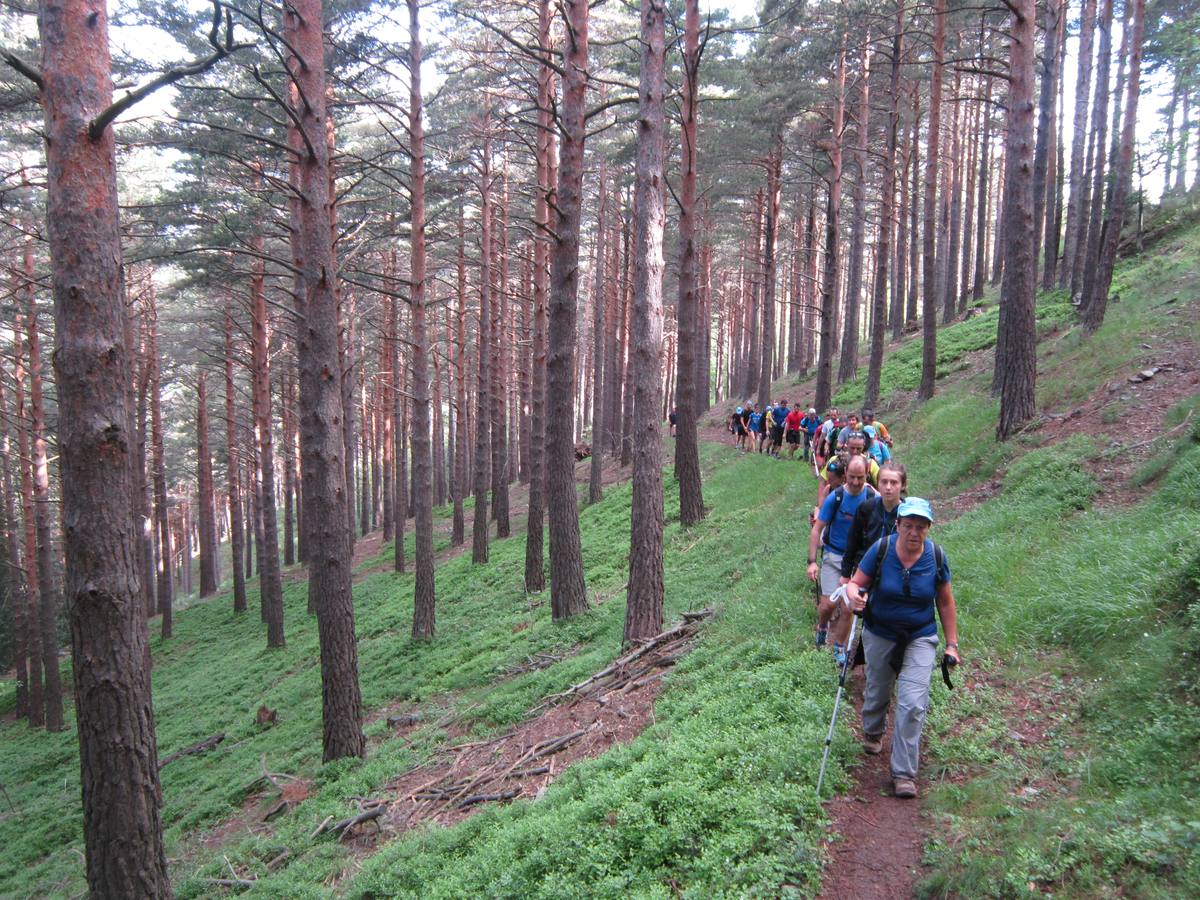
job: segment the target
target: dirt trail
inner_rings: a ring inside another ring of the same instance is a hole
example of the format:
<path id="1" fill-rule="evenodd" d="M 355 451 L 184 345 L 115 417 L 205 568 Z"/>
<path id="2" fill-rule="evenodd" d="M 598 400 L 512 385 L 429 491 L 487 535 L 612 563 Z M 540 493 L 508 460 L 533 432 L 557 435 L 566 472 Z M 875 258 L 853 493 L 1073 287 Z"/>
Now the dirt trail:
<path id="1" fill-rule="evenodd" d="M 883 742 L 883 753 L 873 756 L 864 754 L 861 763 L 852 770 L 854 781 L 849 791 L 832 799 L 826 806 L 831 819 L 830 834 L 824 845 L 829 858 L 820 896 L 824 900 L 888 900 L 911 897 L 919 868 L 926 831 L 919 800 L 897 798 L 892 794 L 889 761 L 892 732 L 891 717 Z M 856 713 L 861 713 L 864 669 L 855 670 L 851 692 Z M 860 715 L 856 715 L 855 736 L 861 738 L 859 727 Z"/>

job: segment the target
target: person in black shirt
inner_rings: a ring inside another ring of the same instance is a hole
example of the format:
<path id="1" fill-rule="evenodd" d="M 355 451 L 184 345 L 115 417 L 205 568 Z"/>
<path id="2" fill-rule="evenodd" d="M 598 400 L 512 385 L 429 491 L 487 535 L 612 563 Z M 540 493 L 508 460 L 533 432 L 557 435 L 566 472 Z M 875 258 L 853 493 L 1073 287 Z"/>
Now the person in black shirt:
<path id="1" fill-rule="evenodd" d="M 852 577 L 863 556 L 877 540 L 895 533 L 897 520 L 896 515 L 903 495 L 907 490 L 907 475 L 905 467 L 900 463 L 889 461 L 880 467 L 878 475 L 878 496 L 862 503 L 856 511 L 854 520 L 851 526 L 841 566 L 841 577 L 843 585 Z"/>

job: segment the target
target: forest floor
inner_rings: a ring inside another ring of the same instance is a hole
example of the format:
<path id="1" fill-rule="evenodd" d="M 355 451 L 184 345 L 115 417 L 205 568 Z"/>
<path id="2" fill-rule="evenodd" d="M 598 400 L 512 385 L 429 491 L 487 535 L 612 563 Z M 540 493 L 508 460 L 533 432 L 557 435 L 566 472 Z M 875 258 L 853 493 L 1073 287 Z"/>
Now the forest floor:
<path id="1" fill-rule="evenodd" d="M 287 648 L 265 651 L 258 615 L 233 616 L 227 594 L 180 610 L 173 639 L 151 638 L 160 759 L 218 733 L 223 742 L 163 767 L 163 821 L 177 896 L 379 897 L 982 896 L 1160 897 L 1200 894 L 1200 677 L 1193 651 L 1200 637 L 1200 417 L 1196 343 L 1200 336 L 1200 229 L 1188 230 L 1118 269 L 1118 302 L 1098 335 L 1083 339 L 1062 296 L 1040 299 L 1038 420 L 1003 446 L 992 440 L 997 405 L 988 392 L 995 308 L 939 331 L 938 396 L 916 406 L 919 342 L 891 347 L 879 412 L 895 435 L 914 490 L 935 500 L 936 535 L 952 562 L 965 661 L 952 691 L 933 683 L 918 802 L 896 801 L 885 782 L 887 756 L 864 757 L 856 724 L 861 671 L 854 676 L 832 748 L 824 798 L 813 791 L 837 681 L 829 656 L 811 649 L 812 595 L 800 572 L 815 482 L 806 464 L 736 452 L 721 425 L 724 405 L 701 419 L 707 520 L 686 532 L 678 524 L 677 486 L 666 479 L 666 622 L 694 609 L 715 608 L 685 641 L 619 666 L 630 500 L 629 474 L 605 459 L 605 500 L 580 506 L 590 612 L 567 623 L 550 622 L 547 594 L 524 593 L 523 487 L 511 493 L 513 539 L 492 541 L 486 567 L 450 546 L 450 509 L 435 510 L 439 636 L 430 646 L 410 643 L 412 575 L 392 572 L 392 546 L 373 533 L 357 543 L 355 597 L 368 758 L 321 765 L 317 633 L 294 569 L 285 586 Z M 0 779 L 11 799 L 0 811 L 0 896 L 79 896 L 82 882 L 76 739 L 6 722 L 0 741 Z M 861 379 L 843 386 L 834 400 L 845 410 L 861 403 Z M 812 384 L 788 378 L 775 394 L 803 402 Z M 582 492 L 589 476 L 586 460 L 575 471 Z"/>

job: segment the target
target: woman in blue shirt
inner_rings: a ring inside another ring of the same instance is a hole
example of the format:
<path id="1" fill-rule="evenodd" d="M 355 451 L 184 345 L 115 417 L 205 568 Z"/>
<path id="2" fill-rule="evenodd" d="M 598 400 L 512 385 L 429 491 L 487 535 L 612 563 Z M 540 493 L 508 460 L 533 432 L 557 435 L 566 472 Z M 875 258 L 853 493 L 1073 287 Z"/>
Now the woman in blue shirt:
<path id="1" fill-rule="evenodd" d="M 946 637 L 946 656 L 959 663 L 956 611 L 948 562 L 928 536 L 934 517 L 929 501 L 916 497 L 903 500 L 897 511 L 897 532 L 868 549 L 846 590 L 853 611 L 866 611 L 862 636 L 867 681 L 862 713 L 865 752 L 880 754 L 893 685 L 897 696 L 890 765 L 896 797 L 915 798 L 921 732 L 927 712 L 930 682 L 938 643 L 936 613 Z M 868 605 L 863 591 L 877 579 Z"/>

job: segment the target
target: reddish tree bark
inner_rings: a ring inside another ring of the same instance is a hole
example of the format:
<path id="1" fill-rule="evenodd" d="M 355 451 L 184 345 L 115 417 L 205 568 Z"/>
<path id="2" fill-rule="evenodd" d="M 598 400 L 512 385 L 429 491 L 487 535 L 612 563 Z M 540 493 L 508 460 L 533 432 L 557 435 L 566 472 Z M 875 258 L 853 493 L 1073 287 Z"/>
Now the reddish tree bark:
<path id="1" fill-rule="evenodd" d="M 560 162 L 556 195 L 550 292 L 547 367 L 547 406 L 545 474 L 550 534 L 551 606 L 554 619 L 568 618 L 587 609 L 576 493 L 574 483 L 574 454 L 573 415 L 579 243 L 586 128 L 586 92 L 588 73 L 588 3 L 584 0 L 563 0 L 566 38 L 563 50 L 563 84 L 560 111 Z"/>
<path id="2" fill-rule="evenodd" d="M 822 295 L 820 314 L 819 358 L 815 391 L 815 407 L 823 411 L 829 407 L 832 395 L 833 361 L 836 327 L 836 314 L 839 272 L 839 244 L 842 174 L 842 137 L 845 109 L 845 46 L 838 51 L 835 80 L 836 86 L 833 116 L 833 132 L 828 147 L 830 162 L 829 185 L 826 221 L 826 243 L 824 269 L 821 287 Z"/>
<path id="3" fill-rule="evenodd" d="M 875 250 L 875 270 L 873 290 L 871 336 L 867 378 L 864 393 L 864 408 L 873 408 L 878 402 L 887 323 L 886 312 L 888 269 L 891 252 L 891 240 L 895 191 L 895 162 L 899 125 L 900 79 L 906 0 L 897 0 L 895 27 L 892 39 L 888 121 L 883 158 L 883 181 L 881 191 L 880 223 Z"/>
<path id="4" fill-rule="evenodd" d="M 678 356 L 674 473 L 679 485 L 681 525 L 688 527 L 701 521 L 705 514 L 698 454 L 697 422 L 699 405 L 697 395 L 700 380 L 696 378 L 699 354 L 697 344 L 703 333 L 698 312 L 696 224 L 697 168 L 698 163 L 697 132 L 699 97 L 699 0 L 686 0 L 682 60 L 684 68 L 682 90 L 681 156 L 679 238 L 679 276 L 677 313 Z"/>
<path id="5" fill-rule="evenodd" d="M 18 446 L 17 460 L 20 472 L 22 521 L 24 528 L 21 560 L 25 581 L 25 616 L 27 625 L 29 662 L 29 694 L 28 719 L 30 727 L 42 727 L 45 723 L 45 701 L 40 617 L 33 479 L 29 441 L 31 416 L 26 401 L 26 372 L 24 314 L 18 309 L 14 330 L 14 375 L 17 442 Z"/>
<path id="6" fill-rule="evenodd" d="M 55 364 L 59 409 L 59 439 L 67 598 L 70 611 L 75 705 L 78 726 L 88 888 L 93 897 L 168 897 L 171 891 L 159 820 L 160 793 L 149 677 L 147 637 L 140 601 L 132 522 L 130 449 L 135 439 L 129 403 L 129 361 L 124 351 L 124 310 L 114 142 L 111 127 L 89 136 L 92 116 L 110 106 L 112 94 L 105 5 L 87 0 L 42 3 L 39 25 L 42 43 L 42 89 L 48 169 L 48 223 L 56 328 Z"/>
<path id="7" fill-rule="evenodd" d="M 340 427 L 343 414 L 337 341 L 338 325 L 334 285 L 337 275 L 331 235 L 329 157 L 326 130 L 326 103 L 322 0 L 294 0 L 284 14 L 284 30 L 294 54 L 288 62 L 301 99 L 293 108 L 306 149 L 298 158 L 298 220 L 293 235 L 299 248 L 295 255 L 300 264 L 297 331 L 300 374 L 300 423 L 310 600 L 316 606 L 321 656 L 323 712 L 323 760 L 365 754 L 351 580 L 351 563 L 344 461 L 345 441 Z"/>
<path id="8" fill-rule="evenodd" d="M 508 194 L 506 165 L 501 178 L 500 202 L 493 208 L 493 218 L 499 220 L 499 225 L 494 220 L 489 251 L 493 254 L 491 270 L 497 286 L 490 303 L 491 324 L 489 334 L 492 342 L 490 375 L 491 381 L 491 469 L 492 517 L 496 522 L 498 538 L 510 536 L 508 477 L 507 382 L 506 322 L 507 314 L 507 281 L 506 246 Z"/>
<path id="9" fill-rule="evenodd" d="M 990 151 L 991 147 L 991 127 L 993 112 L 991 106 L 992 80 L 989 76 L 985 81 L 985 93 L 981 111 L 983 118 L 983 131 L 980 149 L 979 169 L 977 182 L 978 196 L 977 202 L 976 247 L 977 247 L 973 278 L 972 299 L 977 300 L 982 299 L 986 277 L 986 232 L 988 217 L 989 178 L 991 167 Z"/>
<path id="10" fill-rule="evenodd" d="M 771 403 L 771 383 L 773 379 L 776 359 L 775 339 L 777 330 L 776 313 L 776 292 L 778 223 L 780 206 L 780 183 L 782 160 L 782 134 L 777 134 L 774 139 L 766 162 L 767 174 L 767 186 L 763 197 L 764 209 L 762 275 L 762 336 L 761 359 L 756 388 L 760 411 Z"/>
<path id="11" fill-rule="evenodd" d="M 845 303 L 845 315 L 838 378 L 840 384 L 856 376 L 858 363 L 860 315 L 863 282 L 866 217 L 867 150 L 870 110 L 869 84 L 870 80 L 870 60 L 869 56 L 870 36 L 869 31 L 864 37 L 859 68 L 859 105 L 856 117 L 856 139 L 851 154 L 855 171 L 852 193 L 851 230 Z"/>
<path id="12" fill-rule="evenodd" d="M 548 58 L 552 50 L 549 0 L 540 0 L 538 7 L 538 37 L 539 53 L 545 61 L 538 67 L 537 101 L 538 105 L 535 165 L 537 185 L 534 205 L 533 268 L 533 343 L 531 359 L 530 485 L 527 524 L 524 583 L 527 593 L 541 592 L 545 586 L 544 545 L 544 506 L 546 462 L 545 436 L 548 265 L 550 246 L 550 199 L 554 186 L 554 139 L 552 129 L 551 106 L 554 101 L 554 75 Z"/>
<path id="13" fill-rule="evenodd" d="M 997 435 L 1003 441 L 1035 413 L 1036 345 L 1035 301 L 1037 236 L 1033 221 L 1035 193 L 1033 166 L 1034 148 L 1035 0 L 1017 0 L 1013 4 L 1013 23 L 1011 29 L 1007 136 L 1006 140 L 1005 261 L 998 331 L 1005 334 L 1003 358 L 997 365 L 1001 403 Z"/>
<path id="14" fill-rule="evenodd" d="M 665 116 L 664 109 L 665 28 L 663 0 L 642 0 L 640 44 L 641 48 L 637 157 L 635 175 L 637 218 L 633 328 L 631 366 L 634 372 L 634 433 L 630 556 L 624 639 L 627 644 L 648 639 L 662 631 L 664 582 L 662 537 L 664 525 L 661 447 L 661 357 L 663 334 L 662 288 L 664 211 L 663 198 Z"/>
<path id="15" fill-rule="evenodd" d="M 605 256 L 605 239 L 607 204 L 607 159 L 601 159 L 598 182 L 598 202 L 593 274 L 592 309 L 592 373 L 591 386 L 592 414 L 591 418 L 593 451 L 590 460 L 589 503 L 599 502 L 602 498 L 603 454 L 600 449 L 600 437 L 604 423 L 603 381 L 604 377 L 604 305 L 606 261 Z"/>
<path id="16" fill-rule="evenodd" d="M 484 133 L 480 187 L 480 259 L 479 322 L 476 361 L 477 374 L 473 490 L 475 504 L 473 526 L 472 563 L 481 564 L 488 562 L 488 469 L 490 457 L 491 410 L 490 391 L 492 298 L 491 245 L 492 212 L 491 191 L 491 145 L 490 98 L 484 113 Z"/>
<path id="17" fill-rule="evenodd" d="M 150 369 L 151 438 L 154 492 L 154 512 L 158 537 L 160 561 L 157 583 L 158 609 L 161 616 L 161 634 L 164 639 L 172 636 L 174 583 L 172 576 L 174 557 L 168 505 L 163 427 L 161 409 L 161 365 L 158 354 L 156 293 L 152 279 L 148 279 L 146 295 L 147 330 L 148 340 L 147 347 Z"/>
<path id="18" fill-rule="evenodd" d="M 408 0 L 410 45 L 409 50 L 410 102 L 409 106 L 411 235 L 410 246 L 413 423 L 412 428 L 413 466 L 415 477 L 415 580 L 412 636 L 414 640 L 432 640 L 435 633 L 435 590 L 432 527 L 432 507 L 433 499 L 430 433 L 429 337 L 426 316 L 425 160 L 420 66 L 422 56 L 419 26 L 419 0 Z"/>
<path id="19" fill-rule="evenodd" d="M 27 597 L 24 583 L 15 500 L 15 491 L 10 463 L 14 456 L 9 429 L 10 413 L 4 391 L 3 357 L 0 357 L 0 489 L 3 493 L 0 513 L 3 517 L 0 527 L 4 542 L 4 558 L 7 563 L 0 574 L 0 584 L 5 585 L 12 610 L 13 630 L 13 660 L 15 679 L 15 714 L 20 719 L 29 715 L 29 691 L 28 644 L 30 640 Z"/>
<path id="20" fill-rule="evenodd" d="M 224 360 L 226 444 L 227 466 L 226 472 L 230 522 L 231 565 L 233 573 L 233 585 L 234 613 L 244 612 L 247 606 L 243 552 L 245 536 L 240 485 L 234 374 L 234 341 L 233 298 L 227 294 L 224 312 Z"/>
<path id="21" fill-rule="evenodd" d="M 1112 54 L 1111 37 L 1114 7 L 1114 0 L 1101 0 L 1101 16 L 1097 26 L 1100 33 L 1097 56 L 1092 135 L 1095 151 L 1092 172 L 1091 197 L 1087 215 L 1086 240 L 1081 232 L 1079 245 L 1080 293 L 1077 299 L 1081 307 L 1086 304 L 1094 289 L 1096 270 L 1100 254 L 1101 230 L 1104 216 L 1105 194 L 1107 130 L 1109 119 L 1108 107 L 1110 91 L 1109 72 Z"/>
<path id="22" fill-rule="evenodd" d="M 269 321 L 265 293 L 263 260 L 257 259 L 253 262 L 250 287 L 252 310 L 252 364 L 251 369 L 254 427 L 258 464 L 258 485 L 257 504 L 262 536 L 259 548 L 258 567 L 262 616 L 267 628 L 267 647 L 285 647 L 284 618 L 279 553 L 277 517 L 269 351 L 270 347 Z M 253 248 L 261 253 L 263 247 L 262 237 L 254 237 L 252 241 Z"/>
<path id="23" fill-rule="evenodd" d="M 934 20 L 933 53 L 924 191 L 922 315 L 923 319 L 922 350 L 922 375 L 917 397 L 922 400 L 931 398 L 935 392 L 937 321 L 937 260 L 935 251 L 937 186 L 939 167 L 939 155 L 940 123 L 946 16 L 946 0 L 934 0 L 933 16 Z"/>
<path id="24" fill-rule="evenodd" d="M 1073 291 L 1074 263 L 1081 232 L 1081 223 L 1087 211 L 1082 202 L 1085 176 L 1085 142 L 1084 137 L 1087 133 L 1089 94 L 1092 69 L 1092 52 L 1096 5 L 1096 0 L 1083 0 L 1080 24 L 1080 35 L 1077 53 L 1077 73 L 1075 83 L 1075 102 L 1069 188 L 1064 237 L 1063 265 L 1059 273 L 1059 286 L 1063 287 L 1071 283 Z"/>
<path id="25" fill-rule="evenodd" d="M 464 361 L 466 336 L 465 329 L 467 280 L 466 275 L 465 231 L 463 208 L 460 203 L 458 219 L 457 284 L 455 311 L 456 335 L 454 347 L 455 397 L 454 415 L 455 429 L 454 473 L 451 486 L 453 503 L 451 546 L 461 546 L 465 539 L 465 527 L 464 496 L 467 484 L 468 450 L 469 445 L 466 424 L 467 394 L 465 365 Z"/>
<path id="26" fill-rule="evenodd" d="M 200 573 L 199 596 L 205 597 L 215 593 L 218 587 L 216 517 L 212 461 L 209 446 L 209 430 L 207 400 L 206 373 L 200 373 L 197 385 L 197 481 L 199 528 Z"/>
<path id="27" fill-rule="evenodd" d="M 1140 79 L 1145 23 L 1145 0 L 1133 0 L 1132 21 L 1129 27 L 1128 82 L 1118 155 L 1115 161 L 1113 195 L 1104 225 L 1096 276 L 1091 293 L 1085 297 L 1082 319 L 1085 331 L 1091 335 L 1103 324 L 1131 180 L 1133 151 L 1140 87 Z"/>

